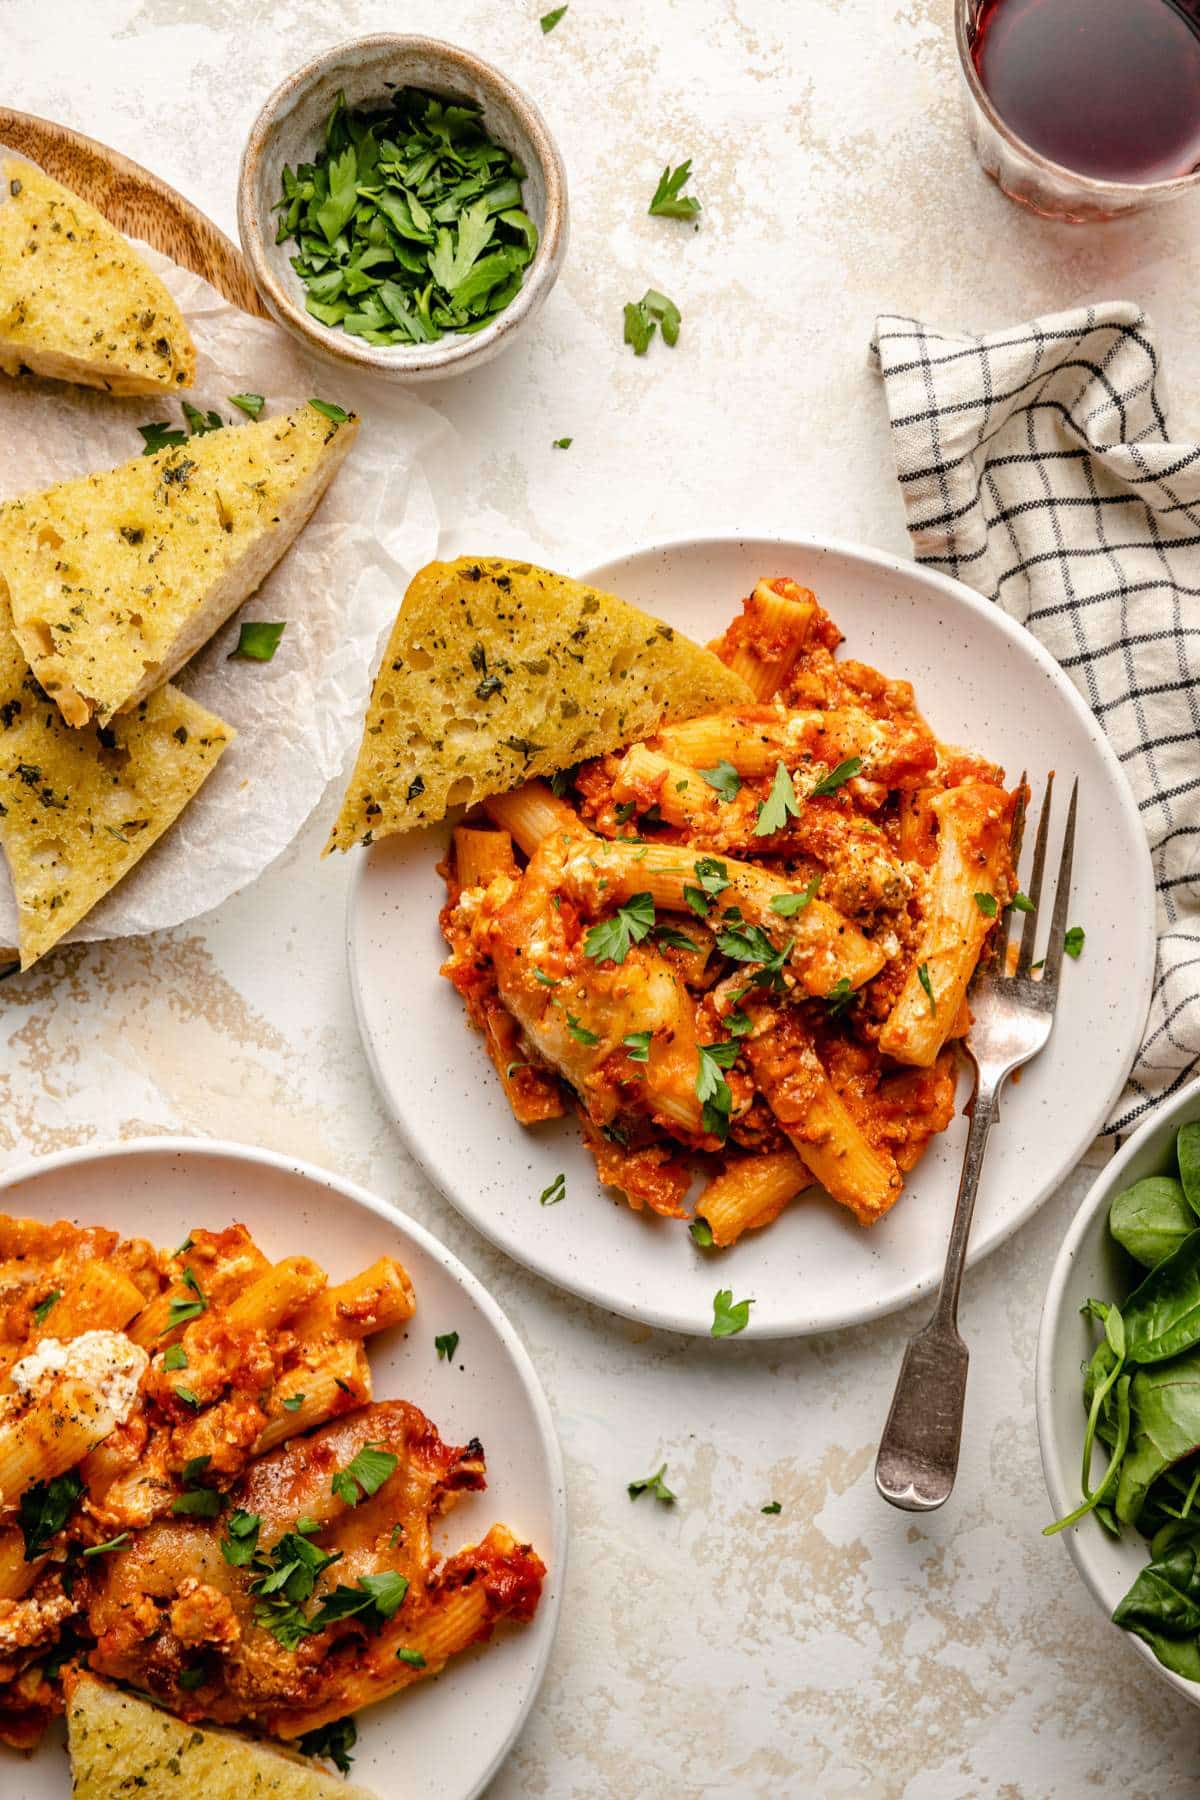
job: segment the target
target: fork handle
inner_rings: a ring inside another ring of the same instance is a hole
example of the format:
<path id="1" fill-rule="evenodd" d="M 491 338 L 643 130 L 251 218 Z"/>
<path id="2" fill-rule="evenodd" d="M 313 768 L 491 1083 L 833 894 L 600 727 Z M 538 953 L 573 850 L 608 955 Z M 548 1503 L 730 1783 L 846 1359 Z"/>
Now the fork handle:
<path id="1" fill-rule="evenodd" d="M 942 1505 L 952 1492 L 957 1472 L 969 1358 L 968 1350 L 957 1330 L 957 1309 L 974 1207 L 988 1137 L 998 1111 L 999 1083 L 977 1083 L 942 1283 L 933 1318 L 907 1345 L 876 1462 L 876 1486 L 883 1499 L 904 1510 L 927 1511 Z"/>

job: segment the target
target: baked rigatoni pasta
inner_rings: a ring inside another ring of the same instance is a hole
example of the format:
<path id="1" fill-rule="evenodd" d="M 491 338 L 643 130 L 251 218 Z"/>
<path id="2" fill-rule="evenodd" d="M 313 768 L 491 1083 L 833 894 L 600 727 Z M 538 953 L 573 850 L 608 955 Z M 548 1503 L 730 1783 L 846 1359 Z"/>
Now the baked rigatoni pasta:
<path id="1" fill-rule="evenodd" d="M 147 1693 L 184 1720 L 243 1724 L 293 1740 L 439 1671 L 454 1653 L 488 1637 L 498 1621 L 530 1619 L 538 1604 L 545 1568 L 535 1550 L 502 1524 L 444 1558 L 433 1549 L 432 1527 L 462 1496 L 487 1486 L 480 1442 L 451 1445 L 413 1404 L 374 1398 L 366 1339 L 413 1317 L 414 1290 L 402 1265 L 386 1256 L 336 1284 L 305 1254 L 268 1259 L 242 1226 L 193 1231 L 174 1253 L 101 1229 L 0 1217 L 0 1741 L 30 1749 L 63 1702 L 63 1671 L 88 1671 Z"/>
<path id="2" fill-rule="evenodd" d="M 620 750 L 487 799 L 453 831 L 441 924 L 451 952 L 444 968 L 484 1037 L 517 1120 L 531 1126 L 574 1105 L 603 1183 L 622 1189 L 631 1204 L 682 1219 L 697 1170 L 705 1182 L 694 1213 L 719 1248 L 768 1223 L 797 1195 L 820 1186 L 865 1226 L 885 1216 L 929 1140 L 953 1115 L 956 1041 L 968 1028 L 967 988 L 990 933 L 1014 893 L 1011 841 L 1016 796 L 989 760 L 939 742 L 919 712 L 910 685 L 834 655 L 842 636 L 811 592 L 788 579 L 761 580 L 714 650 L 750 688 L 754 700 L 670 724 Z"/>

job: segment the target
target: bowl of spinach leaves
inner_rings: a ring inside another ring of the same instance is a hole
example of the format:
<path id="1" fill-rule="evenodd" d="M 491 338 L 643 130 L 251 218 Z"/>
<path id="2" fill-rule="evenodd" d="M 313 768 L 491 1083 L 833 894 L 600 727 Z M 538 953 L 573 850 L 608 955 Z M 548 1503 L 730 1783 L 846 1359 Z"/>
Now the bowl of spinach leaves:
<path id="1" fill-rule="evenodd" d="M 1038 1344 L 1037 1413 L 1042 1460 L 1054 1518 L 1046 1534 L 1062 1533 L 1083 1580 L 1114 1623 L 1126 1631 L 1150 1665 L 1195 1703 L 1200 1704 L 1200 1085 L 1197 1081 L 1166 1103 L 1114 1158 L 1077 1213 L 1052 1271 Z"/>

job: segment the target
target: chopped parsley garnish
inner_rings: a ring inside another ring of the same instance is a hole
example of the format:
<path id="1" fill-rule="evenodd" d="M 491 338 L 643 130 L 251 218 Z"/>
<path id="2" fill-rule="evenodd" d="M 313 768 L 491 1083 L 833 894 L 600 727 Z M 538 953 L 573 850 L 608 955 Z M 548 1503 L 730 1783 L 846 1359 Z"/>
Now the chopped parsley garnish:
<path id="1" fill-rule="evenodd" d="M 131 1533 L 126 1531 L 107 1541 L 84 1548 L 81 1555 L 85 1558 L 92 1558 L 111 1552 L 116 1552 L 125 1548 L 131 1540 Z"/>
<path id="2" fill-rule="evenodd" d="M 695 1087 L 697 1096 L 702 1101 L 702 1123 L 704 1131 L 719 1138 L 723 1142 L 727 1136 L 732 1105 L 732 1092 L 723 1071 L 733 1066 L 740 1048 L 735 1041 L 698 1046 L 699 1064 Z"/>
<path id="3" fill-rule="evenodd" d="M 993 895 L 983 892 L 976 892 L 973 897 L 976 905 L 981 914 L 988 918 L 995 918 L 997 911 L 997 901 Z"/>
<path id="4" fill-rule="evenodd" d="M 771 835 L 784 829 L 789 816 L 798 816 L 799 808 L 791 776 L 781 760 L 777 766 L 771 789 L 767 799 L 760 804 L 754 834 L 760 837 Z"/>
<path id="5" fill-rule="evenodd" d="M 165 1371 L 175 1371 L 188 1367 L 188 1358 L 181 1342 L 167 1348 L 163 1357 L 163 1367 Z"/>
<path id="6" fill-rule="evenodd" d="M 812 788 L 811 797 L 831 795 L 836 792 L 846 783 L 858 775 L 862 767 L 862 758 L 855 756 L 841 762 Z"/>
<path id="7" fill-rule="evenodd" d="M 534 967 L 533 972 L 535 979 L 543 985 L 550 986 L 554 986 L 559 985 L 561 978 L 555 978 L 548 975 L 540 968 Z"/>
<path id="8" fill-rule="evenodd" d="M 637 355 L 644 355 L 654 335 L 657 325 L 661 323 L 663 340 L 670 346 L 677 344 L 681 322 L 681 313 L 672 301 L 656 290 L 649 289 L 640 302 L 627 302 L 624 308 L 624 343 L 632 347 Z"/>
<path id="9" fill-rule="evenodd" d="M 564 450 L 570 448 L 573 442 L 573 438 L 568 436 L 557 439 L 552 441 L 552 447 L 558 448 Z"/>
<path id="10" fill-rule="evenodd" d="M 244 621 L 240 627 L 238 642 L 234 650 L 228 654 L 227 660 L 250 660 L 260 662 L 269 662 L 273 659 L 286 626 L 286 622 Z"/>
<path id="11" fill-rule="evenodd" d="M 624 962 L 631 944 L 639 942 L 647 936 L 655 921 L 655 909 L 652 895 L 647 891 L 632 896 L 624 905 L 619 906 L 614 916 L 589 929 L 584 942 L 585 955 L 594 960 L 610 960 L 619 964 Z"/>
<path id="12" fill-rule="evenodd" d="M 229 402 L 251 417 L 257 419 L 262 413 L 265 403 L 264 396 L 247 392 L 228 396 Z"/>
<path id="13" fill-rule="evenodd" d="M 713 1247 L 714 1241 L 712 1229 L 707 1220 L 697 1217 L 691 1223 L 689 1227 L 689 1234 L 698 1247 L 705 1249 Z"/>
<path id="14" fill-rule="evenodd" d="M 542 1190 L 539 1200 L 539 1205 L 546 1206 L 557 1204 L 565 1197 L 565 1174 L 560 1172 L 548 1186 Z"/>
<path id="15" fill-rule="evenodd" d="M 741 779 L 736 768 L 723 757 L 713 768 L 699 770 L 703 780 L 718 793 L 722 801 L 728 802 L 733 800 L 740 791 Z"/>
<path id="16" fill-rule="evenodd" d="M 362 1498 L 373 1496 L 380 1489 L 397 1466 L 398 1458 L 378 1444 L 368 1443 L 360 1449 L 345 1468 L 336 1472 L 332 1478 L 331 1492 L 351 1507 L 357 1506 Z"/>
<path id="17" fill-rule="evenodd" d="M 357 1741 L 357 1728 L 352 1718 L 347 1717 L 318 1727 L 300 1736 L 297 1746 L 301 1754 L 312 1757 L 328 1757 L 343 1775 L 349 1772 L 352 1759 L 350 1754 Z"/>
<path id="18" fill-rule="evenodd" d="M 435 1346 L 437 1354 L 439 1360 L 451 1361 L 455 1355 L 460 1339 L 459 1333 L 454 1331 L 435 1336 Z"/>
<path id="19" fill-rule="evenodd" d="M 83 1491 L 83 1482 L 77 1471 L 72 1470 L 51 1480 L 34 1482 L 21 1494 L 18 1504 L 18 1520 L 24 1539 L 24 1557 L 26 1561 L 34 1560 L 49 1544 L 57 1532 L 62 1528 Z"/>
<path id="20" fill-rule="evenodd" d="M 1013 910 L 1023 913 L 1031 913 L 1036 910 L 1033 902 L 1022 892 L 1018 891 L 1011 900 L 1010 905 Z"/>
<path id="21" fill-rule="evenodd" d="M 354 1587 L 339 1585 L 328 1595 L 323 1598 L 311 1621 L 311 1629 L 315 1632 L 342 1619 L 353 1617 L 369 1629 L 378 1629 L 395 1614 L 407 1594 L 409 1581 L 393 1570 L 361 1576 Z"/>
<path id="22" fill-rule="evenodd" d="M 311 408 L 334 423 L 339 424 L 347 422 L 349 415 L 343 408 L 338 405 L 319 398 L 310 398 L 308 403 Z"/>
<path id="23" fill-rule="evenodd" d="M 401 1647 L 396 1652 L 396 1659 L 411 1667 L 420 1669 L 427 1666 L 425 1657 L 422 1652 L 406 1647 Z"/>
<path id="24" fill-rule="evenodd" d="M 699 919 L 703 920 L 707 918 L 711 904 L 710 899 L 701 888 L 686 883 L 683 888 L 683 898 L 690 909 Z"/>
<path id="25" fill-rule="evenodd" d="M 1086 935 L 1084 929 L 1078 926 L 1073 926 L 1066 931 L 1064 939 L 1064 949 L 1066 954 L 1074 959 L 1078 959 L 1086 942 Z"/>
<path id="26" fill-rule="evenodd" d="M 306 289 L 306 310 L 320 322 L 374 345 L 425 344 L 452 332 L 479 329 L 514 298 L 539 245 L 536 225 L 523 208 L 523 170 L 513 153 L 488 136 L 480 106 L 464 96 L 446 98 L 413 86 L 399 86 L 371 110 L 348 107 L 343 93 L 336 98 L 314 161 L 283 168 L 276 242 L 296 241 L 291 263 Z"/>
<path id="27" fill-rule="evenodd" d="M 341 1559 L 341 1552 L 326 1553 L 297 1531 L 284 1534 L 269 1552 L 255 1554 L 251 1562 L 256 1574 L 247 1589 L 256 1599 L 253 1622 L 271 1633 L 284 1648 L 294 1651 L 304 1638 L 318 1629 L 301 1608 L 312 1595 L 318 1576 L 327 1568 Z"/>
<path id="28" fill-rule="evenodd" d="M 198 1317 L 207 1310 L 208 1303 L 195 1275 L 190 1269 L 184 1269 L 181 1282 L 195 1295 L 194 1299 L 173 1298 L 170 1302 L 166 1330 L 172 1330 Z"/>
<path id="29" fill-rule="evenodd" d="M 781 1513 L 782 1509 L 781 1504 L 777 1501 L 773 1501 L 761 1507 L 760 1512 L 765 1515 L 777 1515 Z"/>
<path id="30" fill-rule="evenodd" d="M 194 1390 L 183 1386 L 179 1386 L 174 1389 L 175 1396 L 196 1411 L 200 1408 L 201 1402 Z"/>
<path id="31" fill-rule="evenodd" d="M 303 1404 L 306 1397 L 304 1393 L 297 1393 L 283 1398 L 281 1403 L 284 1409 L 290 1412 L 297 1412 Z"/>
<path id="32" fill-rule="evenodd" d="M 663 923 L 655 926 L 654 934 L 656 942 L 664 944 L 691 954 L 697 953 L 701 948 L 699 944 L 685 934 Z"/>
<path id="33" fill-rule="evenodd" d="M 701 204 L 695 197 L 681 193 L 690 178 L 691 162 L 689 157 L 672 172 L 669 164 L 664 169 L 648 209 L 649 214 L 684 220 L 693 220 L 701 210 Z"/>
<path id="34" fill-rule="evenodd" d="M 631 1061 L 644 1064 L 648 1062 L 650 1045 L 654 1034 L 649 1030 L 628 1033 L 622 1040 Z"/>
<path id="35" fill-rule="evenodd" d="M 567 2 L 541 16 L 539 23 L 544 36 L 554 29 L 568 11 L 569 0 Z"/>
<path id="36" fill-rule="evenodd" d="M 745 1329 L 749 1321 L 749 1309 L 756 1302 L 749 1298 L 734 1303 L 731 1289 L 721 1289 L 714 1296 L 714 1317 L 710 1331 L 711 1337 L 720 1338 L 735 1335 Z"/>
<path id="37" fill-rule="evenodd" d="M 172 1514 L 212 1518 L 219 1516 L 222 1508 L 222 1496 L 217 1490 L 209 1487 L 197 1487 L 175 1498 L 172 1504 Z"/>
<path id="38" fill-rule="evenodd" d="M 921 963 L 917 970 L 918 979 L 928 999 L 931 1015 L 936 1016 L 937 1005 L 927 964 Z"/>
<path id="39" fill-rule="evenodd" d="M 233 1511 L 226 1520 L 226 1533 L 219 1541 L 222 1554 L 227 1563 L 235 1567 L 248 1566 L 256 1554 L 262 1520 L 259 1514 L 239 1508 Z"/>
<path id="40" fill-rule="evenodd" d="M 753 1023 L 749 1016 L 740 1007 L 724 1015 L 723 1024 L 733 1037 L 742 1037 L 748 1035 L 753 1028 Z"/>
<path id="41" fill-rule="evenodd" d="M 838 1017 L 854 1001 L 854 991 L 848 978 L 844 976 L 838 979 L 826 995 L 825 1000 L 828 1012 L 831 1017 Z"/>
<path id="42" fill-rule="evenodd" d="M 771 910 L 784 917 L 793 916 L 808 906 L 818 893 L 821 883 L 820 875 L 813 877 L 803 892 L 777 895 L 772 898 Z"/>
<path id="43" fill-rule="evenodd" d="M 53 1290 L 34 1306 L 32 1314 L 34 1320 L 39 1326 L 43 1323 L 51 1310 L 57 1302 L 62 1297 L 61 1290 Z"/>
<path id="44" fill-rule="evenodd" d="M 143 455 L 152 455 L 168 447 L 181 445 L 187 442 L 187 432 L 180 428 L 172 429 L 166 421 L 161 421 L 139 426 L 138 430 L 144 441 Z"/>
<path id="45" fill-rule="evenodd" d="M 185 400 L 180 403 L 189 428 L 192 435 L 203 435 L 225 428 L 225 422 L 215 410 L 202 411 L 189 402 Z"/>
<path id="46" fill-rule="evenodd" d="M 599 1043 L 599 1036 L 581 1024 L 575 1015 L 567 1013 L 567 1028 L 569 1033 L 574 1040 L 586 1046 L 593 1046 Z"/>
<path id="47" fill-rule="evenodd" d="M 694 865 L 694 871 L 704 893 L 712 898 L 716 898 L 730 886 L 726 864 L 718 858 L 705 857 L 698 860 Z"/>
<path id="48" fill-rule="evenodd" d="M 667 1465 L 665 1461 L 655 1473 L 642 1479 L 630 1481 L 627 1485 L 627 1491 L 631 1500 L 635 1500 L 644 1493 L 648 1493 L 664 1504 L 673 1503 L 677 1496 L 667 1486 L 664 1479 Z"/>
<path id="49" fill-rule="evenodd" d="M 783 968 L 793 948 L 793 942 L 790 938 L 777 948 L 769 935 L 758 925 L 735 924 L 725 926 L 717 935 L 717 946 L 721 954 L 734 961 L 762 964 L 760 971 L 753 979 L 750 985 L 778 988 L 783 986 Z"/>

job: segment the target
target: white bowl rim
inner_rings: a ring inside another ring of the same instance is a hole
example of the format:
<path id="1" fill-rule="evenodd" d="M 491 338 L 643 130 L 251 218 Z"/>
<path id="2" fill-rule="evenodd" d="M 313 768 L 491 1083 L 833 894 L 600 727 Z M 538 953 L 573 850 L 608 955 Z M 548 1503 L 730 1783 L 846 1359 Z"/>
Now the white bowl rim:
<path id="1" fill-rule="evenodd" d="M 774 543 L 815 556 L 831 553 L 871 564 L 907 580 L 915 577 L 945 591 L 1023 645 L 1052 677 L 1065 702 L 1073 707 L 1110 767 L 1122 809 L 1132 818 L 1145 853 L 1140 857 L 1141 895 L 1139 910 L 1150 925 L 1155 915 L 1155 888 L 1149 845 L 1128 781 L 1102 728 L 1059 664 L 1032 633 L 975 590 L 949 576 L 891 552 L 834 537 L 785 534 L 777 525 L 761 527 L 751 522 L 735 530 L 677 534 L 641 545 L 610 550 L 580 573 L 579 579 L 603 582 L 610 564 L 639 557 L 753 542 Z M 375 1045 L 366 1028 L 356 947 L 355 916 L 366 871 L 365 859 L 360 857 L 348 890 L 344 925 L 348 977 L 360 1037 L 373 1079 L 388 1116 L 406 1148 L 437 1192 L 478 1232 L 511 1259 L 511 1249 L 480 1215 L 461 1206 L 427 1161 L 406 1119 L 390 1104 L 388 1083 Z M 935 1271 L 910 1286 L 901 1297 L 878 1296 L 848 1309 L 835 1325 L 793 1321 L 769 1330 L 751 1325 L 744 1334 L 745 1341 L 795 1337 L 842 1329 L 898 1312 L 934 1290 L 941 1276 L 940 1258 Z M 1033 1186 L 1020 1206 L 985 1241 L 976 1241 L 967 1252 L 969 1269 L 1010 1239 L 1039 1210 L 1094 1139 L 1094 1130 L 1077 1133 L 1067 1172 Z M 703 1335 L 699 1326 L 687 1327 L 657 1307 L 641 1303 L 636 1311 L 617 1308 L 594 1284 L 580 1280 L 567 1285 L 532 1258 L 519 1263 L 554 1288 L 643 1325 L 687 1335 Z M 1131 974 L 1141 997 L 1137 1015 L 1144 1021 L 1151 999 L 1157 951 L 1155 933 L 1148 928 Z M 1123 1088 L 1140 1046 L 1140 1035 L 1106 1097 L 1102 1119 L 1107 1116 Z"/>
<path id="2" fill-rule="evenodd" d="M 507 1758 L 536 1705 L 557 1635 L 565 1586 L 568 1544 L 565 1472 L 561 1446 L 545 1390 L 528 1353 L 504 1312 L 481 1282 L 427 1228 L 354 1181 L 299 1158 L 259 1146 L 221 1138 L 200 1138 L 176 1134 L 96 1142 L 26 1159 L 0 1172 L 0 1199 L 19 1182 L 64 1168 L 114 1157 L 137 1157 L 148 1153 L 231 1159 L 266 1166 L 303 1178 L 348 1199 L 389 1226 L 397 1224 L 460 1285 L 487 1318 L 507 1350 L 531 1407 L 551 1475 L 553 1527 L 550 1565 L 556 1573 L 549 1598 L 549 1629 L 544 1632 L 525 1700 L 489 1766 L 466 1800 L 478 1800 Z"/>
<path id="3" fill-rule="evenodd" d="M 374 32 L 343 40 L 319 52 L 286 76 L 272 89 L 256 114 L 240 157 L 237 181 L 237 218 L 242 251 L 254 285 L 267 308 L 314 349 L 356 368 L 394 378 L 447 378 L 473 361 L 483 361 L 540 308 L 558 278 L 567 243 L 569 213 L 566 172 L 561 152 L 538 105 L 503 71 L 465 47 L 422 33 Z M 285 108 L 289 112 L 298 94 L 347 51 L 386 48 L 399 56 L 413 51 L 446 58 L 450 64 L 480 72 L 483 85 L 492 84 L 513 112 L 527 115 L 533 127 L 546 191 L 546 206 L 537 248 L 518 290 L 506 307 L 482 329 L 471 334 L 449 333 L 432 345 L 373 346 L 323 325 L 308 314 L 268 265 L 265 226 L 251 206 L 248 165 L 253 149 L 260 157 Z"/>
<path id="4" fill-rule="evenodd" d="M 1120 1190 L 1126 1171 L 1151 1133 L 1175 1122 L 1186 1123 L 1188 1113 L 1200 1119 L 1200 1078 L 1196 1078 L 1158 1106 L 1137 1128 L 1094 1182 L 1077 1210 L 1056 1255 L 1046 1290 L 1036 1351 L 1035 1412 L 1043 1474 L 1054 1517 L 1063 1517 L 1079 1504 L 1079 1496 L 1059 1483 L 1052 1428 L 1053 1404 L 1052 1386 L 1055 1343 L 1064 1318 L 1064 1290 L 1074 1259 L 1099 1213 Z M 1077 1572 L 1111 1624 L 1110 1596 L 1103 1591 L 1090 1548 L 1095 1539 L 1079 1537 L 1082 1529 L 1100 1530 L 1095 1521 L 1087 1517 L 1061 1534 Z M 1131 1632 L 1121 1633 L 1154 1672 L 1194 1705 L 1200 1706 L 1200 1683 L 1190 1681 L 1161 1664 L 1149 1646 Z"/>

